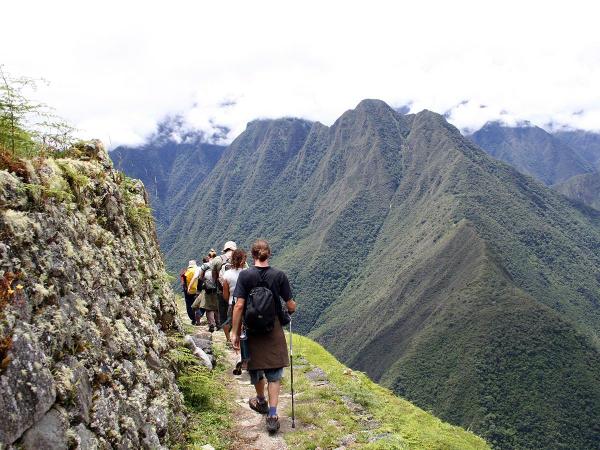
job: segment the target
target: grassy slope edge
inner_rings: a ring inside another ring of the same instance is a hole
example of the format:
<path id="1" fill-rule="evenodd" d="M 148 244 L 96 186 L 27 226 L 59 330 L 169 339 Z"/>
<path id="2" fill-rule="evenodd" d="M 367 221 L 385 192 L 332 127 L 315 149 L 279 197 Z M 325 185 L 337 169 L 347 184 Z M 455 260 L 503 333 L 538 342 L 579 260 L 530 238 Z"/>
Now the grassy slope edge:
<path id="1" fill-rule="evenodd" d="M 309 425 L 285 436 L 290 447 L 307 449 L 324 448 L 336 448 L 346 438 L 346 448 L 391 449 L 484 449 L 489 448 L 483 439 L 459 427 L 448 424 L 394 394 L 390 390 L 376 384 L 361 372 L 351 371 L 320 345 L 306 337 L 294 334 L 294 360 L 297 365 L 294 375 L 295 390 L 297 394 L 296 416 L 300 422 Z M 326 373 L 327 382 L 314 384 L 306 374 L 318 367 Z M 289 390 L 289 374 L 286 374 L 285 383 Z"/>
<path id="2" fill-rule="evenodd" d="M 437 449 L 452 450 L 485 449 L 489 448 L 483 439 L 459 427 L 448 424 L 399 397 L 388 389 L 378 385 L 361 372 L 351 371 L 320 345 L 307 337 L 293 334 L 295 372 L 294 387 L 296 394 L 296 417 L 303 425 L 285 436 L 288 445 L 294 449 L 336 448 L 344 438 L 352 437 L 345 447 L 367 449 Z M 170 358 L 178 369 L 177 384 L 183 394 L 189 416 L 186 440 L 179 448 L 196 449 L 207 443 L 218 449 L 228 449 L 232 444 L 233 411 L 237 407 L 233 391 L 227 387 L 232 378 L 228 376 L 229 368 L 224 365 L 223 349 L 216 345 L 213 350 L 217 359 L 217 367 L 212 372 L 199 364 L 195 357 L 184 345 L 182 335 L 171 336 L 176 340 L 177 346 L 170 354 Z M 306 374 L 316 367 L 320 368 L 326 375 L 328 383 L 322 384 L 312 382 Z M 286 370 L 284 380 L 284 392 L 290 392 L 290 372 Z M 180 315 L 185 315 L 183 301 L 179 296 L 177 300 Z M 185 333 L 193 333 L 196 329 L 190 325 L 184 325 Z M 291 411 L 285 411 L 286 415 L 291 416 Z"/>

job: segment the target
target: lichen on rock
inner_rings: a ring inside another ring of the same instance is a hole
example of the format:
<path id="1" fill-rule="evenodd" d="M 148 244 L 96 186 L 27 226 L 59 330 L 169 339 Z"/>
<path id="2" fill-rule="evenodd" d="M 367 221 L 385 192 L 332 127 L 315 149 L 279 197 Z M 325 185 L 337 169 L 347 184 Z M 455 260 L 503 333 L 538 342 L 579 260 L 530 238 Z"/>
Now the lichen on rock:
<path id="1" fill-rule="evenodd" d="M 77 145 L 62 159 L 38 158 L 22 162 L 26 172 L 18 174 L 0 170 L 0 377 L 0 410 L 7 412 L 0 424 L 0 444 L 28 447 L 34 441 L 74 448 L 146 447 L 151 448 L 168 447 L 179 439 L 185 416 L 182 397 L 174 382 L 173 371 L 165 357 L 171 347 L 166 333 L 180 329 L 174 299 L 164 267 L 143 185 L 113 170 L 110 158 L 98 141 Z"/>

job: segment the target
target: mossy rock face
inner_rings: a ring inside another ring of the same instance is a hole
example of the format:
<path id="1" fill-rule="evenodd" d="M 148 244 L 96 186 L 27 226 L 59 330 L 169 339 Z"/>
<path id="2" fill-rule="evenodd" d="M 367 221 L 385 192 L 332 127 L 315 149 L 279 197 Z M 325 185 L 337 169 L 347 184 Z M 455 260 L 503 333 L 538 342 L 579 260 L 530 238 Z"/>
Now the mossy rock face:
<path id="1" fill-rule="evenodd" d="M 103 447 L 122 445 L 129 448 L 169 446 L 180 441 L 185 414 L 182 397 L 175 384 L 171 364 L 164 358 L 171 348 L 166 333 L 180 329 L 174 298 L 163 264 L 143 185 L 113 170 L 108 154 L 97 141 L 79 145 L 62 158 L 23 160 L 24 172 L 0 171 L 0 385 L 5 394 L 0 406 L 8 415 L 0 424 L 0 444 L 26 445 L 40 436 L 72 447 L 89 443 Z"/>

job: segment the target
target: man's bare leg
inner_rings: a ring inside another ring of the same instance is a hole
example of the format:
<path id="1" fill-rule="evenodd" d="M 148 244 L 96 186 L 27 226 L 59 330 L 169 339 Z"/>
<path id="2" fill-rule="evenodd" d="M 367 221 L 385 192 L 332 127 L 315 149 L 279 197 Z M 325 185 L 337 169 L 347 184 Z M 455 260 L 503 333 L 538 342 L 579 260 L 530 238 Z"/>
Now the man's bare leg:
<path id="1" fill-rule="evenodd" d="M 275 409 L 278 405 L 278 400 L 280 392 L 280 387 L 281 383 L 280 381 L 277 381 L 273 382 L 269 382 L 268 385 L 268 398 L 269 406 L 271 407 L 275 407 Z"/>
<path id="2" fill-rule="evenodd" d="M 257 395 L 258 398 L 265 398 L 265 390 L 266 380 L 267 379 L 263 378 L 259 380 L 257 384 L 255 384 L 255 388 Z"/>

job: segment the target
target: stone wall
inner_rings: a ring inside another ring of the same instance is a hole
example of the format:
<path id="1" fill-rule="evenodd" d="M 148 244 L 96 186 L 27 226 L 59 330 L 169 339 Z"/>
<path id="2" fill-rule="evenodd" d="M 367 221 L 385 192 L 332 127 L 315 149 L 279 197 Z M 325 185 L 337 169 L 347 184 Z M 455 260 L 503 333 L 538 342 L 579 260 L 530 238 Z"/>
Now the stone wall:
<path id="1" fill-rule="evenodd" d="M 14 162 L 0 171 L 0 394 L 0 448 L 160 448 L 180 440 L 184 418 L 183 399 L 175 384 L 173 371 L 165 357 L 170 348 L 166 332 L 179 329 L 174 298 L 163 264 L 143 185 L 114 170 L 107 153 L 98 142 L 78 146 L 63 159 L 43 158 Z"/>

